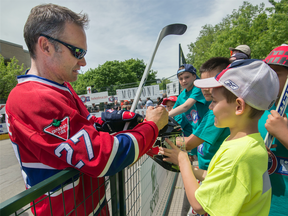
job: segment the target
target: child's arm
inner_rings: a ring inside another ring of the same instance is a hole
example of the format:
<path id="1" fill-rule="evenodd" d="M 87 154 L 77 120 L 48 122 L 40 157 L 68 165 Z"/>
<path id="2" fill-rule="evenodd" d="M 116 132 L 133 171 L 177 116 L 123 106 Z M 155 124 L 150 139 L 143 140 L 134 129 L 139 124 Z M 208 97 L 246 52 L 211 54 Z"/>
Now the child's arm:
<path id="1" fill-rule="evenodd" d="M 204 140 L 202 140 L 202 139 L 198 137 L 193 134 L 192 134 L 188 137 L 184 137 L 186 150 L 189 151 L 195 148 L 204 142 Z M 179 144 L 181 147 L 181 139 L 178 144 L 178 140 L 177 138 L 176 143 L 177 147 Z"/>
<path id="2" fill-rule="evenodd" d="M 192 165 L 192 168 L 195 178 L 201 181 L 203 181 L 205 178 L 207 174 L 207 170 L 199 169 L 199 167 L 194 165 Z"/>
<path id="3" fill-rule="evenodd" d="M 165 139 L 170 145 L 173 149 L 168 149 L 160 147 L 159 150 L 160 153 L 168 157 L 163 159 L 165 161 L 171 162 L 179 166 L 183 181 L 188 200 L 192 207 L 198 214 L 202 214 L 206 213 L 195 197 L 195 192 L 199 187 L 199 185 L 194 175 L 192 170 L 190 161 L 186 152 L 182 151 L 173 144 L 170 140 L 166 139 Z"/>
<path id="4" fill-rule="evenodd" d="M 189 110 L 196 102 L 196 100 L 192 98 L 188 98 L 185 103 L 182 104 L 173 109 L 169 112 L 169 116 L 172 117 L 173 117 L 180 114 L 185 112 Z"/>
<path id="5" fill-rule="evenodd" d="M 271 110 L 271 114 L 269 115 L 267 120 L 265 126 L 268 132 L 280 141 L 287 150 L 288 148 L 288 136 L 287 138 L 288 130 L 288 122 L 287 117 L 282 117 L 277 111 L 273 110 Z"/>

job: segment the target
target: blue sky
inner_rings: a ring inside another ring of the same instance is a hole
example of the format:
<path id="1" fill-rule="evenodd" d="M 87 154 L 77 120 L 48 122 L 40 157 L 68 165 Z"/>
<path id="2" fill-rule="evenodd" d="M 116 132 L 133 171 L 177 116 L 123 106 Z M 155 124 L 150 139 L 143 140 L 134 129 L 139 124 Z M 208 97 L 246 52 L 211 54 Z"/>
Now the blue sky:
<path id="1" fill-rule="evenodd" d="M 42 3 L 55 3 L 67 7 L 76 12 L 84 12 L 88 14 L 90 21 L 88 30 L 86 32 L 87 36 L 88 50 L 86 57 L 87 65 L 80 70 L 85 72 L 90 68 L 94 68 L 105 63 L 107 61 L 117 60 L 122 61 L 132 58 L 143 59 L 147 64 L 154 49 L 157 37 L 162 28 L 169 24 L 176 23 L 181 23 L 186 24 L 188 28 L 185 34 L 181 36 L 168 36 L 162 40 L 157 52 L 151 69 L 158 71 L 157 78 L 168 77 L 175 74 L 178 67 L 178 45 L 180 43 L 186 56 L 189 51 L 187 45 L 195 41 L 202 27 L 206 24 L 210 24 L 214 25 L 220 22 L 227 14 L 231 14 L 234 9 L 238 9 L 244 2 L 240 0 L 143 0 L 67 0 L 45 1 L 33 0 L 0 0 L 0 39 L 22 45 L 26 50 L 27 48 L 23 38 L 23 28 L 30 11 L 32 7 Z M 263 2 L 266 7 L 270 7 L 268 0 L 252 0 L 248 1 L 254 5 L 258 5 Z"/>

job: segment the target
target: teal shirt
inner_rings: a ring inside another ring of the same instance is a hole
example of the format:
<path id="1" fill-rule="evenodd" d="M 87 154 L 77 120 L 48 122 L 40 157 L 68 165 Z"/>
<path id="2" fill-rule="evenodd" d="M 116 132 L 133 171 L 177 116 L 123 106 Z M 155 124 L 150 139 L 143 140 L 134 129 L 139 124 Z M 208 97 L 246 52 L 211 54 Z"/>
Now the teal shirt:
<path id="1" fill-rule="evenodd" d="M 277 147 L 272 149 L 273 157 L 268 159 L 268 171 L 270 178 L 272 189 L 272 198 L 270 211 L 269 216 L 280 216 L 288 214 L 288 150 L 276 139 L 274 139 L 273 144 L 277 144 Z M 275 110 L 277 106 L 273 105 L 273 106 L 269 111 L 265 111 L 258 123 L 258 128 L 261 135 L 263 139 L 265 139 L 267 131 L 265 127 L 266 120 L 267 120 L 271 110 Z M 288 117 L 288 107 L 285 112 Z"/>
<path id="2" fill-rule="evenodd" d="M 198 137 L 204 140 L 204 141 L 198 148 L 197 154 L 199 166 L 200 169 L 207 170 L 210 162 L 214 155 L 216 153 L 220 146 L 226 138 L 230 135 L 230 131 L 229 128 L 217 128 L 214 124 L 214 117 L 215 117 L 212 110 L 209 110 L 203 118 L 203 119 L 198 127 L 193 134 Z"/>
<path id="3" fill-rule="evenodd" d="M 184 132 L 185 137 L 186 136 L 190 136 L 193 132 L 197 128 L 205 114 L 209 109 L 209 103 L 207 103 L 201 91 L 201 89 L 194 86 L 191 90 L 187 92 L 185 88 L 178 97 L 176 103 L 175 103 L 173 108 L 175 108 L 183 104 L 187 101 L 187 99 L 191 98 L 196 100 L 196 103 L 187 111 L 174 117 L 174 118 L 181 126 Z M 196 148 L 192 150 L 192 154 L 197 154 L 197 150 Z"/>

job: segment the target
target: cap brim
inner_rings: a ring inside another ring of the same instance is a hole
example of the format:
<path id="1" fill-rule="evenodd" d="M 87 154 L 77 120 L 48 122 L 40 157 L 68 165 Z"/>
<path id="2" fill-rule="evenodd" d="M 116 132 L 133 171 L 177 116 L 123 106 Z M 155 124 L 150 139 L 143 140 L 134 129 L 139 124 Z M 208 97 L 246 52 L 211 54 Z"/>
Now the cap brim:
<path id="1" fill-rule="evenodd" d="M 162 102 L 163 105 L 166 105 L 168 98 L 164 98 Z"/>
<path id="2" fill-rule="evenodd" d="M 232 47 L 229 47 L 229 51 L 230 50 L 232 51 L 236 49 Z"/>
<path id="3" fill-rule="evenodd" d="M 223 85 L 217 81 L 216 80 L 214 77 L 210 77 L 212 78 L 202 79 L 198 79 L 194 81 L 194 85 L 199 88 L 211 88 L 220 87 Z"/>

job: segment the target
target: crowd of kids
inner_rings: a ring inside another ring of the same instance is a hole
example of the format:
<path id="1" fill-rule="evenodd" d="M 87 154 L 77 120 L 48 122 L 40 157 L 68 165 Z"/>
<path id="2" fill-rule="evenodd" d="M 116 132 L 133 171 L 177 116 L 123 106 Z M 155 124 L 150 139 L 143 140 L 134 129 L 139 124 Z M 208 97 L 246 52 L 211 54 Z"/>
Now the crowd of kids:
<path id="1" fill-rule="evenodd" d="M 288 131 L 287 118 L 279 115 L 275 110 L 286 81 L 288 73 L 288 45 L 283 45 L 276 48 L 266 57 L 264 61 L 251 59 L 251 52 L 249 46 L 241 45 L 235 48 L 230 48 L 231 52 L 230 59 L 219 57 L 211 58 L 200 67 L 200 80 L 196 74 L 190 81 L 188 76 L 180 79 L 178 75 L 180 85 L 185 88 L 179 96 L 173 110 L 169 111 L 169 116 L 180 116 L 179 124 L 183 125 L 183 121 L 188 121 L 194 105 L 198 111 L 198 125 L 191 130 L 191 134 L 185 138 L 186 150 L 190 150 L 198 146 L 197 154 L 199 167 L 191 166 L 187 153 L 182 151 L 169 141 L 172 149 L 161 148 L 160 152 L 167 157 L 164 161 L 171 162 L 179 166 L 188 199 L 192 207 L 198 214 L 221 215 L 287 215 L 288 187 L 288 139 L 285 135 Z M 191 93 L 196 91 L 200 88 L 205 99 L 203 105 L 209 106 L 210 110 L 200 114 L 196 99 L 190 101 L 191 108 L 184 105 Z M 275 137 L 274 144 L 271 149 L 267 151 L 263 140 L 266 135 L 267 131 Z M 194 73 L 186 69 L 194 66 L 184 65 L 177 71 Z M 201 187 L 198 183 L 197 179 L 202 181 Z M 180 102 L 181 97 L 187 99 Z M 288 114 L 288 109 L 284 112 Z M 272 187 L 271 191 L 270 180 Z"/>

